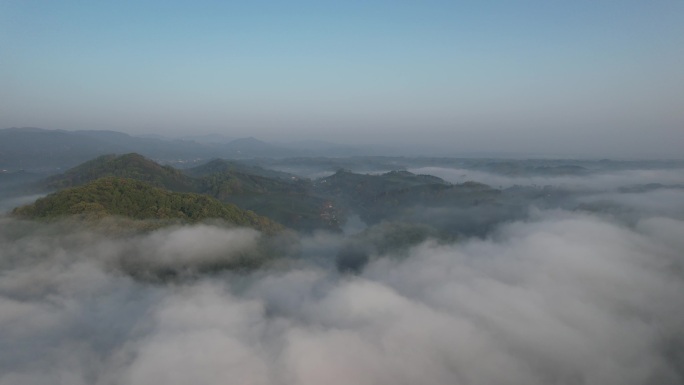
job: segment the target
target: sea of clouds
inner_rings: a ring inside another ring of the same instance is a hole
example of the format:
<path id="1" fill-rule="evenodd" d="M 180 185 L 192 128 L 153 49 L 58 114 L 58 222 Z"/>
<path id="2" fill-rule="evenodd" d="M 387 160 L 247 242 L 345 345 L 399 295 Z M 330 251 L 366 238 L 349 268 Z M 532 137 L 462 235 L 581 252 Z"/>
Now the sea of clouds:
<path id="1" fill-rule="evenodd" d="M 0 384 L 280 384 L 284 385 L 447 384 L 658 384 L 684 384 L 684 190 L 667 186 L 642 192 L 615 190 L 621 186 L 643 183 L 681 183 L 679 170 L 656 174 L 639 172 L 596 176 L 581 182 L 588 193 L 571 197 L 584 204 L 610 202 L 626 215 L 587 210 L 534 209 L 518 220 L 503 222 L 484 235 L 449 241 L 429 239 L 406 249 L 375 255 L 359 273 L 340 273 L 335 267 L 335 255 L 345 243 L 345 235 L 321 232 L 297 237 L 298 253 L 287 252 L 258 269 L 204 271 L 205 266 L 230 266 L 231 261 L 256 255 L 264 236 L 253 230 L 210 224 L 171 227 L 145 232 L 110 233 L 64 222 L 40 223 L 0 217 Z M 171 279 L 148 279 L 136 271 L 188 271 Z"/>
<path id="2" fill-rule="evenodd" d="M 684 380 L 684 221 L 663 217 L 644 218 L 631 227 L 590 215 L 561 211 L 539 211 L 526 221 L 505 224 L 486 239 L 470 239 L 451 244 L 428 241 L 412 248 L 400 258 L 388 254 L 375 259 L 358 275 L 341 274 L 318 263 L 304 261 L 242 273 L 220 273 L 167 283 L 135 280 L 116 265 L 132 248 L 151 264 L 187 263 L 189 259 L 227 257 L 256 241 L 254 231 L 201 225 L 114 239 L 91 231 L 63 232 L 53 225 L 36 228 L 9 218 L 1 221 L 0 332 L 0 384 L 214 384 L 223 383 L 250 384 L 676 384 Z M 303 247 L 326 253 L 320 240 L 303 239 Z"/>

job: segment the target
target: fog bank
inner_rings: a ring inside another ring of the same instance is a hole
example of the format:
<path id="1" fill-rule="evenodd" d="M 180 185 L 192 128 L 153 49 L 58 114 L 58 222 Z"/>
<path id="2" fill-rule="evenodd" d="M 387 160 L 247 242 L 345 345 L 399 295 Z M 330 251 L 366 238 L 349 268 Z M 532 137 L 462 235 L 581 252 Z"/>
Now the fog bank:
<path id="1" fill-rule="evenodd" d="M 683 303 L 684 221 L 663 217 L 643 217 L 632 227 L 591 215 L 561 211 L 537 211 L 527 220 L 502 226 L 486 239 L 473 239 L 447 244 L 427 241 L 402 253 L 377 256 L 359 275 L 341 275 L 314 260 L 336 244 L 335 235 L 317 235 L 300 240 L 307 259 L 246 273 L 220 273 L 172 283 L 148 283 L 130 278 L 118 265 L 117 250 L 136 244 L 146 262 L 164 264 L 188 263 L 191 257 L 214 258 L 218 249 L 251 247 L 255 233 L 238 229 L 223 229 L 205 225 L 153 232 L 129 239 L 111 239 L 87 231 L 69 232 L 47 225 L 30 228 L 5 218 L 0 225 L 2 274 L 0 284 L 0 384 L 147 384 L 151 383 L 326 384 L 657 384 L 680 383 L 684 378 L 684 308 Z"/>
<path id="2" fill-rule="evenodd" d="M 502 175 L 478 170 L 438 167 L 420 167 L 418 168 L 410 168 L 409 171 L 418 174 L 426 174 L 440 177 L 451 183 L 463 183 L 469 181 L 475 181 L 495 187 L 505 188 L 515 186 L 548 186 L 561 187 L 572 190 L 588 190 L 599 191 L 634 185 L 656 183 L 668 185 L 684 185 L 684 169 L 636 169 L 615 171 L 611 172 L 603 171 L 592 173 L 588 175 L 552 175 L 548 176 L 530 175 Z"/>

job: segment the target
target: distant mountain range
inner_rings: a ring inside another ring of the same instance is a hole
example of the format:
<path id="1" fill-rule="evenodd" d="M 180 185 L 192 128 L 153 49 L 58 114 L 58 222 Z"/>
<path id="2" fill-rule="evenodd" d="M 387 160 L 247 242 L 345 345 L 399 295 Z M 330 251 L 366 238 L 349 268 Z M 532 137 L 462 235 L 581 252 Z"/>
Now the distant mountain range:
<path id="1" fill-rule="evenodd" d="M 196 136 L 183 139 L 167 139 L 157 136 L 134 136 L 114 131 L 84 130 L 76 131 L 54 130 L 38 128 L 9 128 L 0 130 L 0 170 L 15 171 L 19 170 L 50 171 L 69 168 L 104 154 L 121 154 L 134 152 L 163 163 L 185 167 L 214 158 L 241 159 L 260 158 L 276 158 L 329 155 L 358 155 L 359 149 L 322 142 L 300 142 L 289 145 L 268 143 L 251 137 L 234 139 L 218 135 Z"/>

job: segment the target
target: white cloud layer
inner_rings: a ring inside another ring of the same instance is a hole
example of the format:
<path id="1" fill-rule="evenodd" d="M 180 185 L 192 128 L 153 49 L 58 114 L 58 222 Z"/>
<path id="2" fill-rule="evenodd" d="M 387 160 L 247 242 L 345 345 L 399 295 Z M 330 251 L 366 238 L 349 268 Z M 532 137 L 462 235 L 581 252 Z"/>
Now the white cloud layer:
<path id="1" fill-rule="evenodd" d="M 561 211 L 543 211 L 528 220 L 504 225 L 489 238 L 449 244 L 425 242 L 409 250 L 408 257 L 398 259 L 389 254 L 371 262 L 359 276 L 341 276 L 315 264 L 302 263 L 240 275 L 228 273 L 168 284 L 149 284 L 129 278 L 115 266 L 122 250 L 147 249 L 146 257 L 161 264 L 191 263 L 193 256 L 205 261 L 253 246 L 258 234 L 248 230 L 200 226 L 170 229 L 132 238 L 112 239 L 86 232 L 70 233 L 47 226 L 19 232 L 24 224 L 5 219 L 0 225 L 0 264 L 0 384 L 281 384 L 286 385 L 333 384 L 675 384 L 684 380 L 684 278 L 684 221 L 662 217 L 643 218 L 633 228 L 592 216 Z M 301 242 L 308 253 L 322 252 L 326 243 L 335 244 L 334 237 L 319 235 Z"/>
<path id="2" fill-rule="evenodd" d="M 562 187 L 573 190 L 590 190 L 601 191 L 640 184 L 659 183 L 669 185 L 684 185 L 684 169 L 637 169 L 608 172 L 599 172 L 588 175 L 576 176 L 572 175 L 560 176 L 514 176 L 502 175 L 478 170 L 438 167 L 420 167 L 408 169 L 412 173 L 433 175 L 442 178 L 451 183 L 463 183 L 469 181 L 475 181 L 495 187 L 507 188 L 513 186 L 548 186 Z"/>

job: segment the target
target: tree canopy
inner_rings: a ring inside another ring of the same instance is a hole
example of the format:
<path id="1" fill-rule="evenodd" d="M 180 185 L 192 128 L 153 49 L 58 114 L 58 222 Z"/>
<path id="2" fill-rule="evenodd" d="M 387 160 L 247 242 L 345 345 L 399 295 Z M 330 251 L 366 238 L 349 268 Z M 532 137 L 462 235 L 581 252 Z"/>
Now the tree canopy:
<path id="1" fill-rule="evenodd" d="M 221 219 L 239 226 L 251 227 L 268 232 L 278 231 L 284 227 L 267 218 L 229 204 L 223 203 L 209 196 L 195 193 L 181 193 L 165 190 L 137 180 L 117 177 L 104 177 L 81 186 L 62 190 L 37 200 L 35 203 L 17 208 L 12 213 L 16 216 L 37 219 L 50 219 L 67 216 L 79 216 L 92 219 L 102 218 L 108 216 L 121 216 L 134 219 L 176 219 L 188 223 L 194 223 L 208 219 Z"/>

